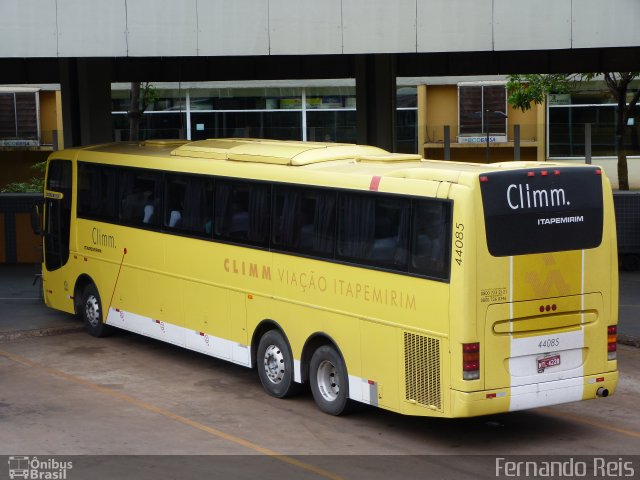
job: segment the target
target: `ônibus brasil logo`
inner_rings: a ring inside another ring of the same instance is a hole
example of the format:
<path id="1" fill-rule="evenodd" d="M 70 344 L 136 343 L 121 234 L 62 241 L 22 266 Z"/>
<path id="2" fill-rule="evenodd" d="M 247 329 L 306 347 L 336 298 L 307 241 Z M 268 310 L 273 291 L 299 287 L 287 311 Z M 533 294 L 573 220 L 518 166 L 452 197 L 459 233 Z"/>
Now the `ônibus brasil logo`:
<path id="1" fill-rule="evenodd" d="M 26 456 L 10 456 L 8 460 L 9 477 L 11 480 L 16 479 L 49 480 L 67 480 L 67 471 L 73 468 L 72 461 L 62 461 L 54 459 L 39 460 L 36 456 L 32 457 Z"/>

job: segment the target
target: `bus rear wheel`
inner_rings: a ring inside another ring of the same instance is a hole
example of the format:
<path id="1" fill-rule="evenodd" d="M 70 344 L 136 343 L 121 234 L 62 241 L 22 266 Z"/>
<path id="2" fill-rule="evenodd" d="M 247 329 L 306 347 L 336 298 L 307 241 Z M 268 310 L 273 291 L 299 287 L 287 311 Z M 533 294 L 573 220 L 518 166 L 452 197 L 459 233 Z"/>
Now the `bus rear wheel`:
<path id="1" fill-rule="evenodd" d="M 257 364 L 258 374 L 263 387 L 267 393 L 277 398 L 285 398 L 293 395 L 297 393 L 299 389 L 299 385 L 294 382 L 293 361 L 293 357 L 287 342 L 281 333 L 276 330 L 270 330 L 261 337 L 258 347 L 257 354 Z"/>
<path id="2" fill-rule="evenodd" d="M 327 345 L 318 348 L 314 353 L 311 359 L 310 366 L 310 381 L 312 394 L 317 405 L 324 412 L 333 415 L 342 415 L 349 412 L 351 406 L 349 398 L 348 385 L 348 377 L 346 367 L 342 358 L 335 348 Z"/>
<path id="3" fill-rule="evenodd" d="M 100 296 L 97 289 L 94 284 L 88 284 L 83 290 L 81 306 L 81 314 L 86 327 L 89 334 L 95 337 L 104 337 L 113 333 L 113 328 L 103 322 L 103 310 Z"/>

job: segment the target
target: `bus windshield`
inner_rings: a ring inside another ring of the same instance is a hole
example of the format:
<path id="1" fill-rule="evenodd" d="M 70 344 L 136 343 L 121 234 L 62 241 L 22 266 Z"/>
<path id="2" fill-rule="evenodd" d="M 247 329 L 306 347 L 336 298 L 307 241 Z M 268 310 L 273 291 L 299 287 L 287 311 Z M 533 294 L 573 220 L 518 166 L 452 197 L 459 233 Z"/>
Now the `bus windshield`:
<path id="1" fill-rule="evenodd" d="M 536 169 L 492 172 L 480 175 L 488 250 L 494 256 L 507 256 L 595 248 L 601 244 L 603 225 L 603 203 L 601 170 L 597 167 L 582 169 L 556 167 L 548 169 Z"/>

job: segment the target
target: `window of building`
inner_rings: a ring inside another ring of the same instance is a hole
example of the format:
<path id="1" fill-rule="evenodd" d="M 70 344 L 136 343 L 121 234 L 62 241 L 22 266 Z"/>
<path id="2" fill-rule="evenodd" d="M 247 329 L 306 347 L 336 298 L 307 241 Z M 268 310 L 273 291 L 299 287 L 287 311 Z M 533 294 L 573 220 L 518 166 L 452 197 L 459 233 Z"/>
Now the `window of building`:
<path id="1" fill-rule="evenodd" d="M 302 90 L 306 109 L 302 112 L 306 123 L 306 140 L 322 142 L 356 143 L 357 139 L 356 128 L 356 103 L 355 88 L 351 86 L 329 86 L 325 87 L 307 87 Z"/>
<path id="2" fill-rule="evenodd" d="M 187 122 L 187 109 L 185 91 L 178 89 L 168 88 L 164 89 L 157 89 L 158 96 L 155 101 L 149 104 L 140 120 L 139 131 L 139 139 L 165 139 L 186 138 Z M 112 110 L 114 133 L 114 141 L 128 141 L 130 125 L 127 113 L 130 107 L 130 84 L 126 84 L 127 88 L 112 88 Z"/>
<path id="3" fill-rule="evenodd" d="M 173 89 L 165 90 L 158 85 L 159 99 L 150 106 L 141 119 L 140 138 L 185 138 L 191 140 L 200 140 L 210 138 L 244 137 L 353 143 L 357 143 L 356 120 L 356 101 L 355 86 L 350 84 L 330 86 L 201 88 Z M 409 153 L 417 153 L 417 90 L 415 86 L 402 86 L 397 89 L 397 151 Z M 124 85 L 115 84 L 112 88 L 113 94 L 112 98 L 114 137 L 116 141 L 129 140 L 129 120 L 127 116 L 130 92 Z"/>
<path id="4" fill-rule="evenodd" d="M 396 130 L 396 151 L 404 153 L 418 153 L 417 139 L 418 135 L 417 124 L 417 87 L 413 86 L 403 86 L 397 88 Z"/>
<path id="5" fill-rule="evenodd" d="M 499 135 L 506 135 L 507 124 L 506 117 L 507 108 L 506 99 L 506 88 L 504 84 L 472 84 L 460 83 L 458 87 L 459 115 L 459 135 L 463 136 L 486 135 L 487 133 Z"/>
<path id="6" fill-rule="evenodd" d="M 301 134 L 301 117 L 299 113 L 286 111 L 258 112 L 253 111 L 233 112 L 225 112 L 221 111 L 213 112 L 196 111 L 191 113 L 191 140 L 232 137 L 237 138 L 264 138 L 284 140 L 299 139 Z"/>
<path id="7" fill-rule="evenodd" d="M 230 111 L 296 109 L 301 109 L 300 88 L 296 87 L 245 87 L 243 88 L 196 88 L 190 89 L 190 100 L 191 110 L 212 111 Z"/>
<path id="8" fill-rule="evenodd" d="M 0 91 L 0 146 L 36 146 L 40 145 L 39 138 L 39 99 L 37 91 Z"/>
<path id="9" fill-rule="evenodd" d="M 306 111 L 307 140 L 311 141 L 324 142 L 357 143 L 356 115 L 355 110 L 325 111 L 314 111 Z"/>
<path id="10" fill-rule="evenodd" d="M 585 157 L 585 124 L 591 124 L 591 151 L 593 156 L 617 156 L 615 142 L 617 105 L 613 103 L 610 95 L 604 91 L 599 93 L 578 91 L 571 94 L 559 96 L 550 96 L 548 102 L 547 122 L 548 138 L 548 154 L 549 158 L 580 157 Z M 640 109 L 636 108 L 634 113 L 629 119 L 624 128 L 624 140 L 626 155 L 631 156 L 640 156 Z"/>
<path id="11" fill-rule="evenodd" d="M 305 106 L 307 110 L 315 110 L 319 109 L 323 110 L 350 109 L 355 109 L 356 103 L 355 88 L 351 86 L 328 86 L 326 87 L 308 87 L 304 88 Z"/>

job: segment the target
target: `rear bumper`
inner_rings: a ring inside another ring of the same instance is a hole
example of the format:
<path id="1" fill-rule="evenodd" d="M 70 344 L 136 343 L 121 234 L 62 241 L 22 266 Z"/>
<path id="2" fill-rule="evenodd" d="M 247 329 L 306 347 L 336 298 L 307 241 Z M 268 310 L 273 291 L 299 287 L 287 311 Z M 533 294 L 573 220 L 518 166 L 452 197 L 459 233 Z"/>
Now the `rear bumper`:
<path id="1" fill-rule="evenodd" d="M 599 374 L 521 386 L 468 393 L 454 390 L 451 391 L 451 417 L 466 417 L 493 414 L 542 407 L 552 405 L 596 398 L 598 389 L 602 388 L 607 389 L 609 395 L 614 394 L 618 380 L 618 371 Z"/>

